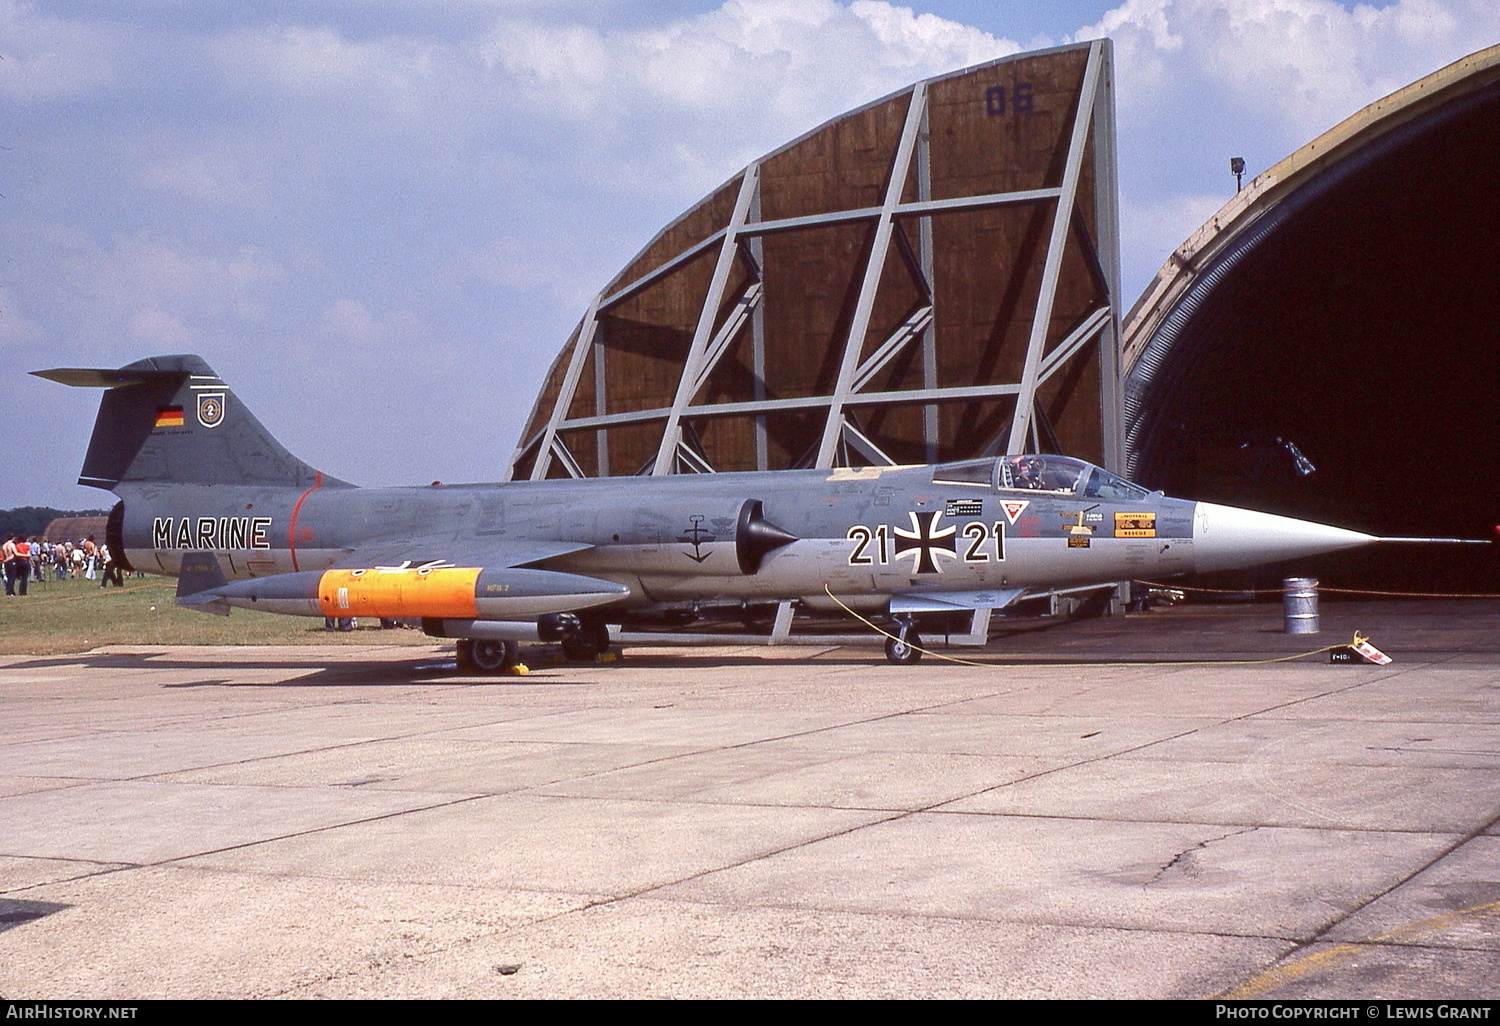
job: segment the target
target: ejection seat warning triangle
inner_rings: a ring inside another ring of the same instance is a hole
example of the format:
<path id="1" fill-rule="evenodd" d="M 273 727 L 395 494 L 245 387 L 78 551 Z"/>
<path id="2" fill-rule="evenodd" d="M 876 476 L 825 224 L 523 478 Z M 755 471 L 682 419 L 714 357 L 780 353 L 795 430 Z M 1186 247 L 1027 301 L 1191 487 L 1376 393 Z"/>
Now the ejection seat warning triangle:
<path id="1" fill-rule="evenodd" d="M 1010 524 L 1014 526 L 1021 513 L 1026 509 L 1029 504 L 1029 500 L 1019 500 L 1017 501 L 1003 501 L 1001 505 Z"/>

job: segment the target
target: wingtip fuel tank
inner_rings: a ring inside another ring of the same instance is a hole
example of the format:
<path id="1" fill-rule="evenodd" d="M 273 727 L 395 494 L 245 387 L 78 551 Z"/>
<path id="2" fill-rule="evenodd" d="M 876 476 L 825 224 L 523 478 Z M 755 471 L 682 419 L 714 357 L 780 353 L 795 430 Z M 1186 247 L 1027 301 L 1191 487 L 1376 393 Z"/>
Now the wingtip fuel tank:
<path id="1" fill-rule="evenodd" d="M 372 617 L 402 619 L 455 618 L 512 620 L 601 605 L 629 596 L 629 589 L 619 584 L 595 578 L 552 571 L 403 565 L 396 566 L 297 572 L 216 584 L 180 598 L 179 604 L 194 606 L 217 604 L 281 614 L 322 617 Z"/>

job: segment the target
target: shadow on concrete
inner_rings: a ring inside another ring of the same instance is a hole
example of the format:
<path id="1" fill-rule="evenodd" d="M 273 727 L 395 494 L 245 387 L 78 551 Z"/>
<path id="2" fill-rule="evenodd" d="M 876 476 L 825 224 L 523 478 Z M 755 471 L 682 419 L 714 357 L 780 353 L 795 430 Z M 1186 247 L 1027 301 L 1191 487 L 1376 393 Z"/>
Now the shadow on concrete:
<path id="1" fill-rule="evenodd" d="M 43 918 L 48 915 L 73 906 L 57 903 L 0 898 L 0 932 Z"/>
<path id="2" fill-rule="evenodd" d="M 1349 642 L 1356 631 L 1396 658 L 1495 662 L 1500 655 L 1500 601 L 1404 600 L 1325 603 L 1320 634 L 1284 634 L 1279 603 L 1191 604 L 1118 618 L 997 620 L 985 648 L 945 648 L 940 634 L 927 634 L 925 644 L 935 653 L 987 666 L 1139 664 L 1158 663 L 1240 663 L 1306 654 L 1306 662 L 1328 661 L 1317 650 Z M 204 680 L 161 685 L 174 688 L 217 687 L 290 687 L 481 686 L 490 687 L 580 686 L 591 682 L 569 679 L 584 670 L 593 674 L 616 666 L 714 669 L 804 663 L 826 666 L 887 666 L 877 637 L 868 646 L 822 647 L 809 635 L 806 646 L 715 646 L 712 650 L 687 646 L 627 646 L 618 662 L 577 663 L 559 659 L 555 648 L 523 646 L 522 659 L 533 671 L 525 676 L 484 676 L 459 671 L 451 654 L 416 650 L 408 658 L 357 660 L 357 647 L 342 651 L 339 659 L 329 664 L 327 651 L 282 647 L 258 659 L 215 658 L 187 647 L 141 652 L 98 652 L 37 657 L 9 664 L 10 668 L 36 670 L 74 666 L 111 670 L 201 670 L 210 675 Z M 222 675 L 237 671 L 282 671 L 295 680 L 240 683 Z M 924 669 L 944 665 L 936 654 L 920 665 Z"/>

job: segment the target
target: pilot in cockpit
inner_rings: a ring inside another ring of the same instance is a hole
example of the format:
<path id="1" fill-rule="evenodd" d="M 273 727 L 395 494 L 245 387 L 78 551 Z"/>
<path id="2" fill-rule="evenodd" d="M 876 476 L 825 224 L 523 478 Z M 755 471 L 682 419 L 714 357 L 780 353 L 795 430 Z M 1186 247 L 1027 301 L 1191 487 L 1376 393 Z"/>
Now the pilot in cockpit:
<path id="1" fill-rule="evenodd" d="M 1045 463 L 1041 458 L 1033 457 L 1021 460 L 1016 477 L 1015 486 L 1022 489 L 1041 490 L 1045 488 L 1043 477 L 1045 470 Z"/>

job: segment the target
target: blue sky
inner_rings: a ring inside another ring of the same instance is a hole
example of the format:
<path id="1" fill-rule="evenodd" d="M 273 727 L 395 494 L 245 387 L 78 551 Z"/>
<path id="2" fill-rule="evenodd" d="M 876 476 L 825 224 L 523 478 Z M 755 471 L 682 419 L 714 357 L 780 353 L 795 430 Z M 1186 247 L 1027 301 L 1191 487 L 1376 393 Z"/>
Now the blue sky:
<path id="1" fill-rule="evenodd" d="M 1254 174 L 1370 101 L 1500 38 L 1500 6 L 1485 0 L 1415 0 L 1356 6 L 1325 0 L 1158 0 L 891 4 L 877 0 L 253 0 L 227 5 L 171 0 L 0 0 L 0 434 L 11 457 L 0 480 L 0 504 L 106 505 L 108 495 L 75 486 L 98 396 L 26 377 L 25 370 L 64 365 L 116 365 L 158 352 L 200 352 L 291 450 L 330 473 L 365 485 L 496 479 L 504 468 L 546 367 L 594 293 L 663 225 L 748 161 L 841 112 L 920 78 L 1023 49 L 1108 34 L 1115 40 L 1125 292 L 1132 299 L 1171 250 L 1233 192 L 1227 158 L 1243 154 Z"/>

